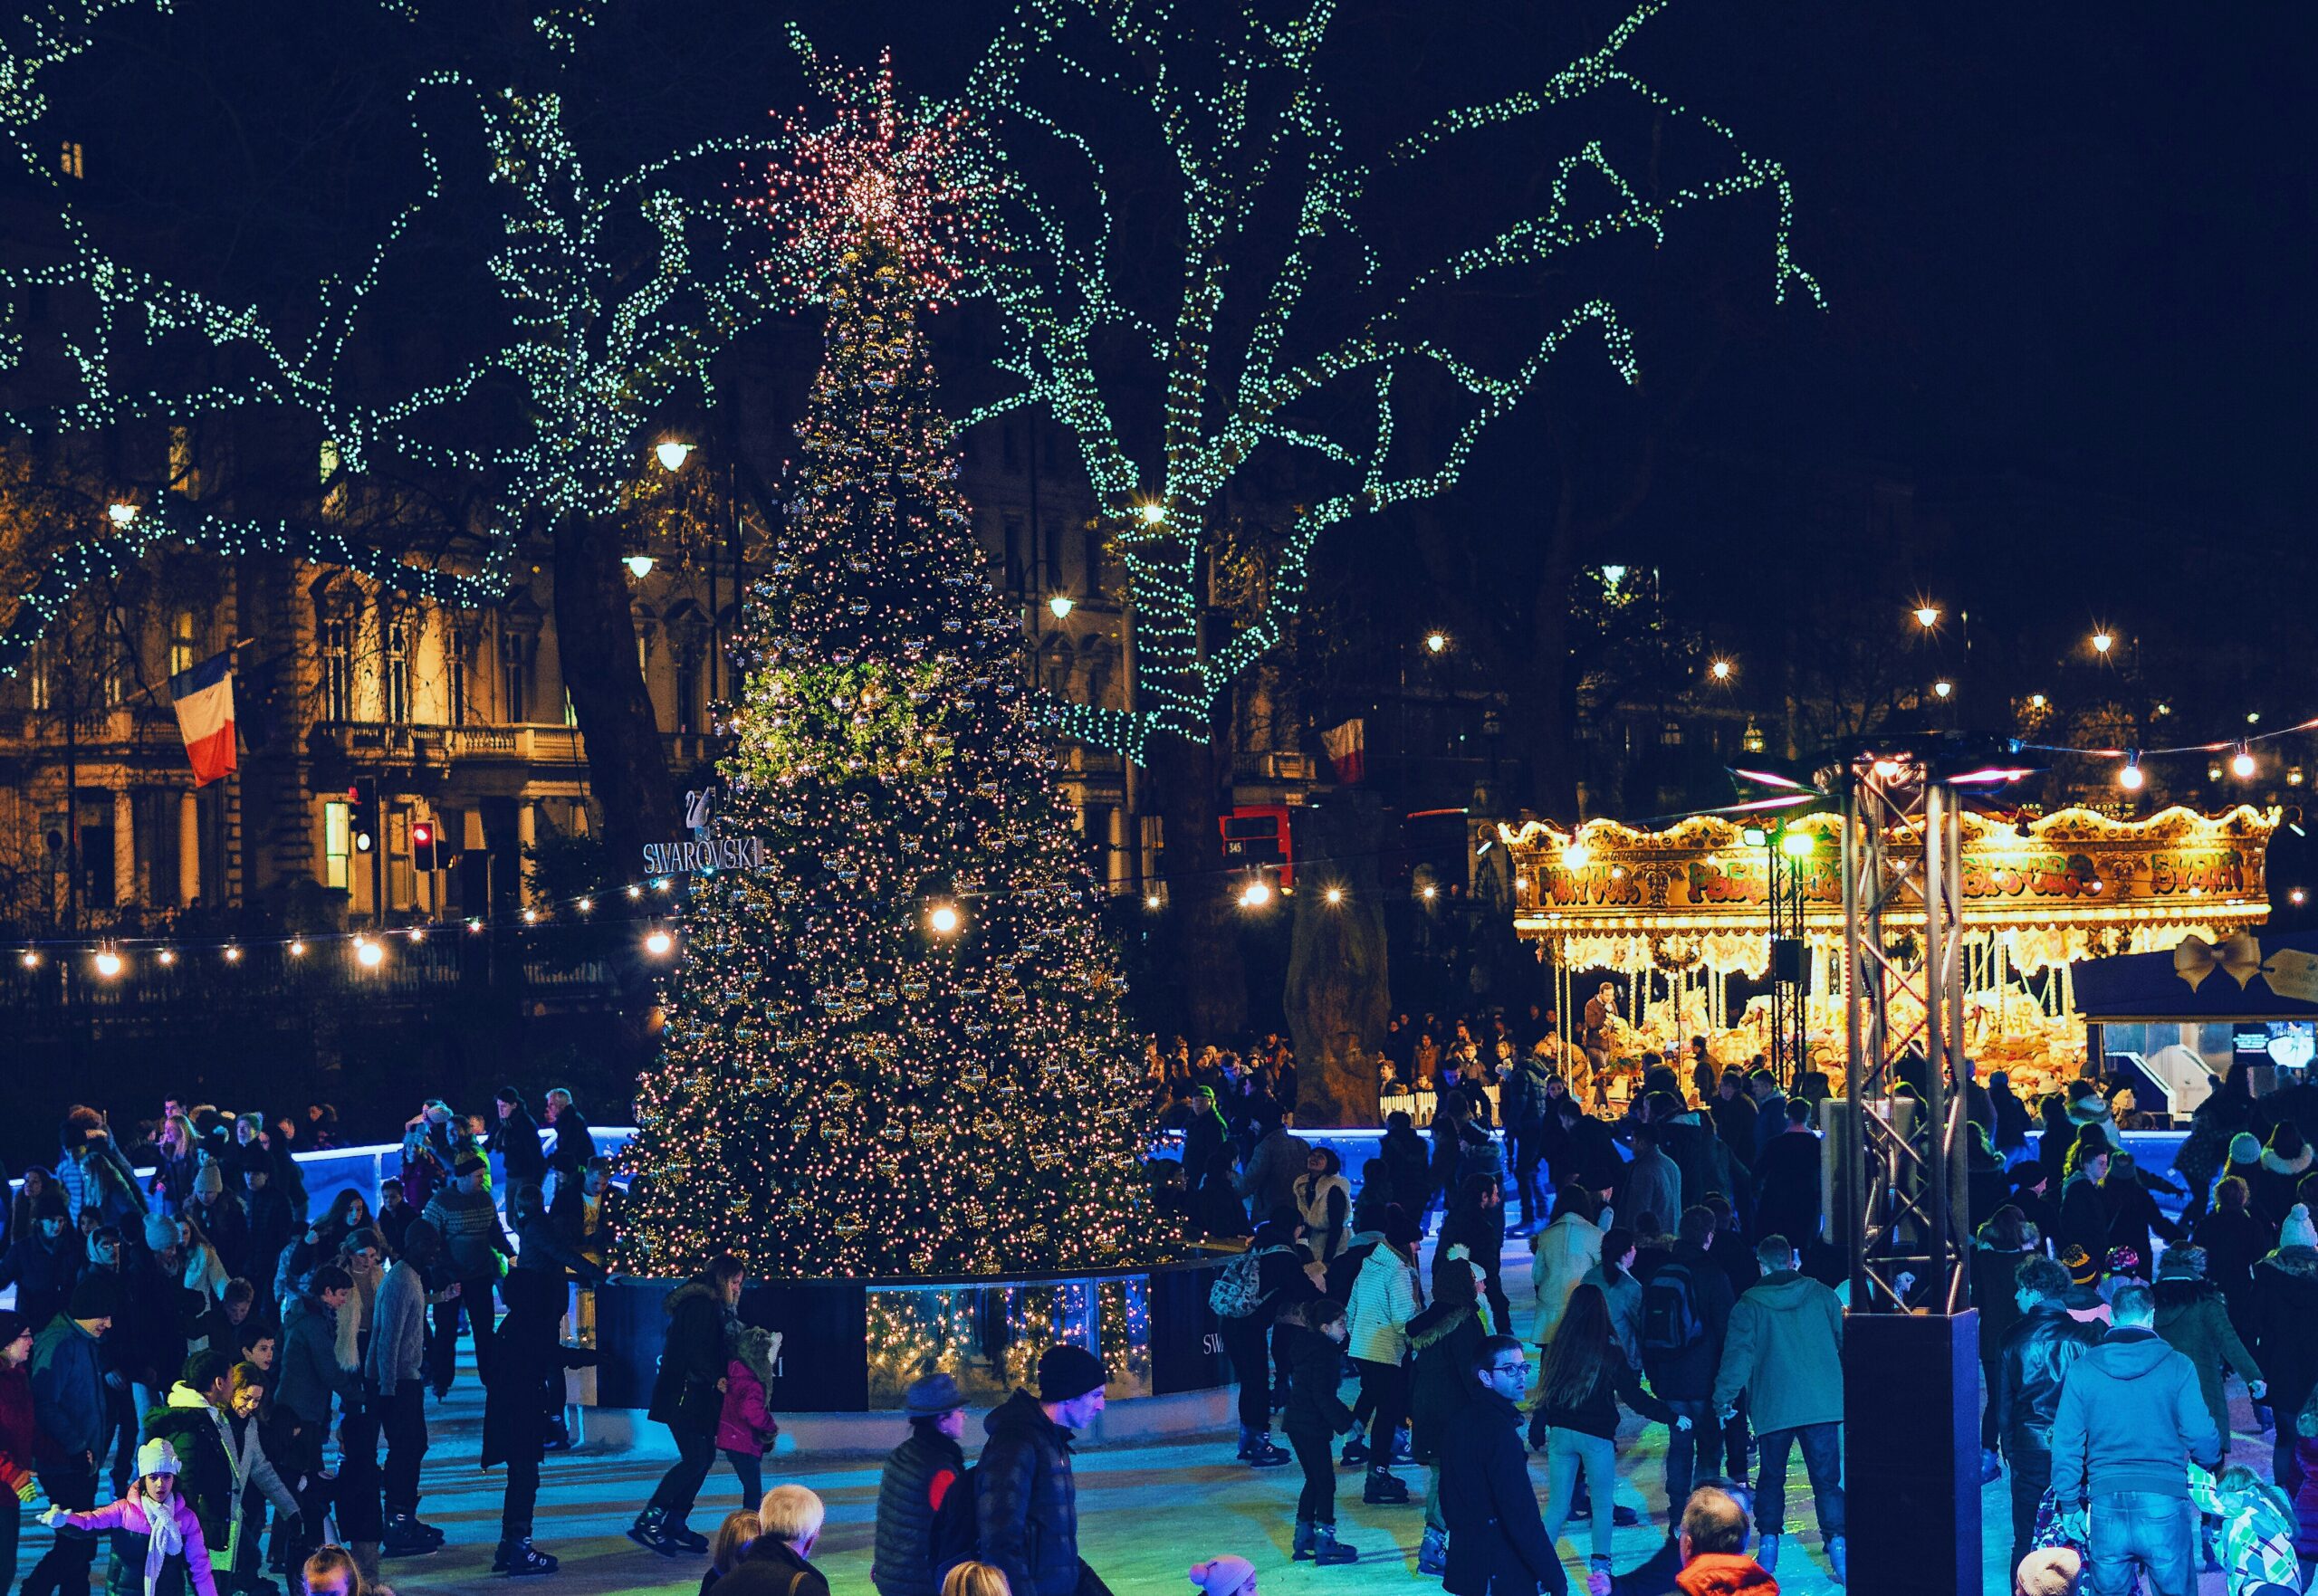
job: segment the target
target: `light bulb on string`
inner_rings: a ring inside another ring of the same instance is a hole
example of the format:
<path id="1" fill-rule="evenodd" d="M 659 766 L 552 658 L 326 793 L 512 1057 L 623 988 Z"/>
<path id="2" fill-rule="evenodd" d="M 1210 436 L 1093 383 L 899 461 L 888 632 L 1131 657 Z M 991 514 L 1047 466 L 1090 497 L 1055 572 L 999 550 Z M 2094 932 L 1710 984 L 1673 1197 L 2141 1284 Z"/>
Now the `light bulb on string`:
<path id="1" fill-rule="evenodd" d="M 27 948 L 20 956 L 20 962 L 25 969 L 36 969 L 42 960 L 38 951 Z"/>
<path id="2" fill-rule="evenodd" d="M 2258 765 L 2256 758 L 2247 745 L 2241 743 L 2230 761 L 2231 773 L 2239 779 L 2251 779 L 2256 773 Z"/>
<path id="3" fill-rule="evenodd" d="M 226 961 L 230 963 L 238 962 L 242 957 L 242 950 L 236 945 L 228 945 L 224 951 L 224 956 Z"/>
<path id="4" fill-rule="evenodd" d="M 108 945 L 100 949 L 94 956 L 94 966 L 98 974 L 104 979 L 112 980 L 120 974 L 124 967 L 124 960 L 119 952 Z"/>
<path id="5" fill-rule="evenodd" d="M 2139 762 L 2140 756 L 2137 750 L 2129 755 L 2124 765 L 2118 774 L 2119 786 L 2129 791 L 2139 791 L 2144 785 L 2145 778 Z"/>
<path id="6" fill-rule="evenodd" d="M 1251 910 L 1261 909 L 1269 903 L 1273 895 L 1272 888 L 1259 875 L 1248 881 L 1238 894 L 1238 901 L 1242 908 Z"/>
<path id="7" fill-rule="evenodd" d="M 674 938 L 666 929 L 656 925 L 647 935 L 643 941 L 646 951 L 654 957 L 666 957 L 674 948 Z"/>
<path id="8" fill-rule="evenodd" d="M 158 951 L 157 957 L 159 963 L 165 967 L 173 966 L 176 961 L 177 956 L 174 950 L 166 947 Z"/>
<path id="9" fill-rule="evenodd" d="M 385 955 L 383 945 L 377 941 L 363 938 L 357 941 L 355 947 L 355 956 L 359 964 L 369 970 L 375 970 L 382 964 Z"/>

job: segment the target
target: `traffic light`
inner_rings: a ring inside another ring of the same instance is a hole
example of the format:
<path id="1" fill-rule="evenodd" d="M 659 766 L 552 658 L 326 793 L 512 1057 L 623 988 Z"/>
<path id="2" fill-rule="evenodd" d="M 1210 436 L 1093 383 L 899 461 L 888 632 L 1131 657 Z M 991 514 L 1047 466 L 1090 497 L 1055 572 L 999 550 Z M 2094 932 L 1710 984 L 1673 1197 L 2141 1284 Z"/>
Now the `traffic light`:
<path id="1" fill-rule="evenodd" d="M 359 779 L 350 784 L 348 792 L 350 834 L 353 848 L 357 853 L 369 854 L 377 847 L 378 836 L 378 814 L 376 779 Z"/>
<path id="2" fill-rule="evenodd" d="M 430 874 L 438 868 L 437 853 L 434 825 L 426 821 L 414 821 L 411 827 L 411 836 L 414 867 L 419 872 Z"/>

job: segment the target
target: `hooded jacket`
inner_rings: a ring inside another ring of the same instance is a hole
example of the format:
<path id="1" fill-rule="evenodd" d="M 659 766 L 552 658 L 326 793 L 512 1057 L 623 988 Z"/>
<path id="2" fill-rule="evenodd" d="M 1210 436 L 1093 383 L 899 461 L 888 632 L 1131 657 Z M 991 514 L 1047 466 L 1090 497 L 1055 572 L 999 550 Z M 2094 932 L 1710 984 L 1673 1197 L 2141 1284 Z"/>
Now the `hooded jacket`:
<path id="1" fill-rule="evenodd" d="M 2219 1465 L 2220 1438 L 2198 1388 L 2197 1371 L 2149 1326 L 2117 1327 L 2075 1362 L 2064 1379 L 2054 1426 L 2052 1489 L 2063 1511 L 2075 1511 L 2092 1496 L 2135 1490 L 2186 1499 L 2189 1462 L 2194 1461 L 2209 1469 Z"/>
<path id="2" fill-rule="evenodd" d="M 1412 1426 L 1412 1455 L 1418 1463 L 1429 1463 L 1436 1457 L 1444 1429 L 1477 1388 L 1471 1360 L 1488 1333 L 1477 1305 L 1438 1302 L 1413 1317 L 1405 1329 L 1414 1353 L 1414 1371 L 1410 1391 L 1409 1409 Z"/>
<path id="3" fill-rule="evenodd" d="M 1540 1343 L 1550 1342 L 1566 1311 L 1570 1295 L 1587 1273 L 1600 1264 L 1604 1232 L 1575 1210 L 1558 1214 L 1533 1240 L 1533 1285 L 1537 1305 L 1536 1337 Z"/>
<path id="4" fill-rule="evenodd" d="M 1739 1297 L 1731 1312 L 1712 1399 L 1717 1411 L 1729 1410 L 1742 1389 L 1748 1393 L 1752 1420 L 1758 1434 L 1817 1423 L 1840 1423 L 1844 1417 L 1842 1381 L 1842 1306 L 1832 1290 L 1794 1270 L 1772 1272 Z"/>
<path id="5" fill-rule="evenodd" d="M 1283 1427 L 1288 1434 L 1322 1439 L 1351 1429 L 1354 1415 L 1338 1396 L 1344 1358 L 1341 1346 L 1324 1333 L 1312 1329 L 1307 1321 L 1308 1305 L 1298 1305 L 1284 1311 L 1276 1322 L 1274 1345 L 1289 1368 L 1289 1393 L 1284 1410 Z"/>
<path id="6" fill-rule="evenodd" d="M 2062 1384 L 2071 1366 L 2102 1338 L 2100 1326 L 2074 1317 L 2058 1301 L 2044 1301 L 2021 1316 L 2006 1333 L 1997 1352 L 1993 1400 L 1999 1441 L 2007 1458 L 2049 1455 Z"/>
<path id="7" fill-rule="evenodd" d="M 725 1376 L 727 1311 L 720 1291 L 710 1277 L 703 1274 L 688 1280 L 671 1294 L 664 1306 L 668 1325 L 652 1390 L 647 1418 L 680 1433 L 713 1438 L 720 1422 L 723 1400 L 716 1383 Z"/>
<path id="8" fill-rule="evenodd" d="M 1568 1582 L 1552 1542 L 1545 1534 L 1535 1491 L 1525 1463 L 1518 1431 L 1519 1416 L 1509 1399 L 1475 1382 L 1474 1394 L 1446 1429 L 1440 1454 L 1440 1510 L 1449 1534 L 1443 1589 L 1452 1596 L 1488 1596 L 1492 1591 L 1542 1587 L 1551 1596 L 1565 1596 Z"/>
<path id="9" fill-rule="evenodd" d="M 91 1534 L 110 1532 L 117 1572 L 114 1591 L 143 1591 L 145 1549 L 152 1536 L 152 1505 L 141 1496 L 125 1496 L 91 1512 L 65 1511 L 59 1524 Z M 184 1546 L 177 1560 L 182 1561 L 185 1584 L 196 1596 L 218 1596 L 212 1559 L 204 1527 L 183 1494 L 181 1485 L 168 1506 Z M 158 1588 L 170 1589 L 166 1574 Z"/>
<path id="10" fill-rule="evenodd" d="M 161 1405 L 147 1412 L 140 1440 L 165 1439 L 176 1452 L 180 1463 L 177 1489 L 196 1514 L 208 1544 L 222 1551 L 228 1547 L 240 1496 L 223 1415 L 198 1392 L 179 1381 L 170 1388 Z"/>
<path id="11" fill-rule="evenodd" d="M 1027 1390 L 1019 1389 L 984 1419 L 987 1440 L 978 1463 L 976 1505 L 981 1560 L 1001 1570 L 1014 1596 L 1074 1596 L 1080 1583 L 1070 1432 L 1056 1424 Z"/>
<path id="12" fill-rule="evenodd" d="M 2275 1250 L 2261 1260 L 2253 1270 L 2254 1354 L 2272 1385 L 2268 1402 L 2281 1412 L 2298 1413 L 2318 1382 L 2318 1248 L 2288 1247 Z"/>
<path id="13" fill-rule="evenodd" d="M 2160 1337 L 2189 1359 L 2198 1376 L 2201 1394 L 2221 1433 L 2227 1434 L 2228 1416 L 2224 1384 L 2224 1365 L 2251 1384 L 2262 1381 L 2262 1372 L 2229 1321 L 2221 1291 L 2209 1281 L 2189 1278 L 2162 1278 L 2153 1287 L 2157 1305 L 2154 1326 Z"/>
<path id="14" fill-rule="evenodd" d="M 99 1341 L 61 1313 L 37 1335 L 30 1371 L 36 1419 L 35 1455 L 43 1467 L 79 1467 L 83 1453 L 92 1457 L 101 1452 L 110 1430 Z"/>
<path id="15" fill-rule="evenodd" d="M 1675 1574 L 1676 1586 L 1686 1596 L 1777 1596 L 1779 1588 L 1774 1577 L 1751 1558 L 1742 1553 L 1705 1553 L 1694 1558 Z"/>
<path id="16" fill-rule="evenodd" d="M 338 1313 L 303 1293 L 293 1295 L 284 1312 L 275 1400 L 305 1424 L 327 1424 L 333 1394 L 351 1399 L 358 1394 L 359 1368 L 342 1365 L 338 1352 Z"/>

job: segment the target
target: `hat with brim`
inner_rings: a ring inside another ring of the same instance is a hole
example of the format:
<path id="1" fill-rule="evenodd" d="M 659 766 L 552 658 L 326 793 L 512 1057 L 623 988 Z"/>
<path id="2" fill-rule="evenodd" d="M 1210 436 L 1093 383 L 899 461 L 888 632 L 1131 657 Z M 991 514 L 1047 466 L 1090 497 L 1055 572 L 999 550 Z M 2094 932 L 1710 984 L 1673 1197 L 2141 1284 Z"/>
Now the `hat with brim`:
<path id="1" fill-rule="evenodd" d="M 953 1376 L 947 1371 L 937 1371 L 922 1376 L 911 1383 L 905 1394 L 904 1412 L 911 1419 L 938 1417 L 963 1408 L 967 1403 Z"/>

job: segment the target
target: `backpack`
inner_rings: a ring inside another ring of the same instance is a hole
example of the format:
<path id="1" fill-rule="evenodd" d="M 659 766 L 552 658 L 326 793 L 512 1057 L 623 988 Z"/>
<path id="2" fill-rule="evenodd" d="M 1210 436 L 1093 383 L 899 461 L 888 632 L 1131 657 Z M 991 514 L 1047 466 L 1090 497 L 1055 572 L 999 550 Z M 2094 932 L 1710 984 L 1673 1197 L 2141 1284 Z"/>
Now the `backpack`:
<path id="1" fill-rule="evenodd" d="M 929 1534 L 929 1549 L 934 1582 L 939 1586 L 950 1568 L 978 1556 L 979 1550 L 978 1497 L 979 1467 L 979 1462 L 963 1469 L 949 1487 L 934 1515 Z"/>
<path id="2" fill-rule="evenodd" d="M 1641 1343 L 1646 1352 L 1668 1355 L 1684 1352 L 1705 1343 L 1708 1330 L 1697 1307 L 1692 1279 L 1688 1266 L 1667 1265 L 1654 1273 L 1643 1290 Z"/>
<path id="3" fill-rule="evenodd" d="M 1266 1296 L 1260 1288 L 1260 1257 L 1285 1249 L 1269 1247 L 1260 1251 L 1252 1248 L 1235 1257 L 1222 1267 L 1211 1289 L 1209 1305 L 1220 1317 L 1236 1319 L 1249 1316 L 1257 1311 Z"/>

